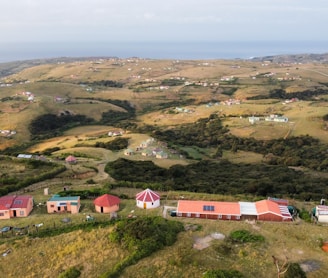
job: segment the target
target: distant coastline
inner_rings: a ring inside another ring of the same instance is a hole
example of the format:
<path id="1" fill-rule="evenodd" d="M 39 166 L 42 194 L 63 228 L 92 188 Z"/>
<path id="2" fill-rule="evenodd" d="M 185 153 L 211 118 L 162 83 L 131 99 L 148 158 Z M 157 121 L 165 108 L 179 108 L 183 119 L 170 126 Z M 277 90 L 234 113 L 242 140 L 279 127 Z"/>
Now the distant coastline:
<path id="1" fill-rule="evenodd" d="M 221 42 L 113 42 L 76 42 L 72 43 L 64 42 L 42 42 L 38 43 L 34 42 L 24 43 L 0 43 L 0 63 L 23 60 L 63 57 L 83 57 L 100 56 L 126 58 L 133 57 L 160 59 L 188 59 L 192 60 L 201 59 L 248 59 L 254 57 L 259 57 L 275 55 L 306 54 L 319 54 L 328 53 L 328 41 L 264 41 L 225 41 Z"/>

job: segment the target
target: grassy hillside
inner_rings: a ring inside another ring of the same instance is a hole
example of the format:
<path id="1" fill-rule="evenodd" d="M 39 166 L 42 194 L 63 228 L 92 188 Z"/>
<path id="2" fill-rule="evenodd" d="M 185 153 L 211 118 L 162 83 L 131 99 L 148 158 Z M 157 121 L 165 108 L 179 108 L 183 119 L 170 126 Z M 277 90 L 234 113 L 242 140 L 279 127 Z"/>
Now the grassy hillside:
<path id="1" fill-rule="evenodd" d="M 122 277 L 201 277 L 209 269 L 236 269 L 246 277 L 278 277 L 272 255 L 282 263 L 287 256 L 290 263 L 297 263 L 307 270 L 307 277 L 325 277 L 328 272 L 327 255 L 321 249 L 322 243 L 328 240 L 327 227 L 313 224 L 301 219 L 292 223 L 229 222 L 174 218 L 167 215 L 169 220 L 181 222 L 184 227 L 174 244 L 155 251 L 146 243 L 130 242 L 133 248 L 148 247 L 153 251 L 150 256 L 129 257 L 135 252 L 109 239 L 115 228 L 108 215 L 95 214 L 92 200 L 98 192 L 109 192 L 123 198 L 118 216 L 123 219 L 140 219 L 145 216 L 163 216 L 163 207 L 147 211 L 136 208 L 134 197 L 143 187 L 155 187 L 162 194 L 162 204 L 176 206 L 178 198 L 213 200 L 256 200 L 269 194 L 284 195 L 305 215 L 317 204 L 320 198 L 328 198 L 326 187 L 328 160 L 327 154 L 328 134 L 327 110 L 328 102 L 327 64 L 316 62 L 296 63 L 280 60 L 213 60 L 207 61 L 98 58 L 80 59 L 58 59 L 0 66 L 0 152 L 11 155 L 0 160 L 0 188 L 15 194 L 32 194 L 37 205 L 29 218 L 1 220 L 0 226 L 30 227 L 30 235 L 17 236 L 12 232 L 0 234 L 0 254 L 10 249 L 11 253 L 0 258 L 0 272 L 6 276 L 43 277 L 65 277 L 69 270 L 81 272 L 80 277 L 106 277 L 119 268 Z M 48 215 L 44 204 L 50 196 L 44 194 L 44 189 L 49 188 L 50 194 L 61 192 L 64 188 L 90 194 L 90 199 L 82 199 L 81 212 L 77 215 L 64 214 Z M 252 243 L 233 242 L 229 240 L 231 232 L 245 230 L 264 237 L 264 241 Z M 19 153 L 43 154 L 52 164 L 22 161 L 12 158 Z M 105 148 L 118 138 L 108 136 L 108 131 L 122 130 L 121 139 L 127 141 L 127 148 L 112 150 Z M 288 122 L 264 122 L 265 117 L 273 114 L 287 116 Z M 54 177 L 37 179 L 57 166 L 62 170 Z M 67 165 L 64 160 L 69 154 L 77 157 L 77 165 Z M 89 225 L 84 221 L 87 214 L 95 216 L 97 222 Z M 248 116 L 261 116 L 261 121 L 250 123 Z M 167 158 L 156 157 L 153 153 L 159 150 L 167 154 Z M 225 235 L 225 240 L 212 239 L 211 234 Z M 30 181 L 21 188 L 14 187 L 24 180 Z M 177 185 L 192 192 L 175 191 Z M 33 225 L 43 223 L 39 233 Z M 70 218 L 70 223 L 64 223 L 62 218 Z M 140 147 L 147 141 L 152 142 L 146 147 Z M 126 155 L 126 149 L 131 149 L 132 155 Z M 153 154 L 142 153 L 147 148 Z M 55 122 L 46 122 L 47 117 Z"/>

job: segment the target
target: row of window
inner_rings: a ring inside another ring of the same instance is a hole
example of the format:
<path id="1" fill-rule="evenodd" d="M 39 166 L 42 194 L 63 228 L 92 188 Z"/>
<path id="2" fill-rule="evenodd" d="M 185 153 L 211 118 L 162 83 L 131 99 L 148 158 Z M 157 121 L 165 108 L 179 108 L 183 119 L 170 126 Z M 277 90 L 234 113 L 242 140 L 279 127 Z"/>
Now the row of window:
<path id="1" fill-rule="evenodd" d="M 218 219 L 222 219 L 223 216 L 220 214 L 218 215 L 217 216 Z M 196 213 L 195 216 L 197 218 L 201 217 L 200 216 L 200 213 Z M 191 217 L 191 213 L 186 213 L 186 217 Z M 226 215 L 226 219 L 231 219 L 231 215 Z M 234 216 L 236 220 L 239 220 L 240 218 L 240 216 Z M 183 215 L 181 214 L 183 213 L 179 212 L 178 211 L 177 216 L 181 216 L 180 217 Z"/>
<path id="2" fill-rule="evenodd" d="M 22 216 L 26 215 L 25 214 L 25 213 L 22 209 L 20 212 L 19 210 L 19 215 Z M 6 216 L 5 215 L 5 213 L 1 212 L 0 213 L 0 217 Z M 17 210 L 16 211 L 17 213 Z"/>

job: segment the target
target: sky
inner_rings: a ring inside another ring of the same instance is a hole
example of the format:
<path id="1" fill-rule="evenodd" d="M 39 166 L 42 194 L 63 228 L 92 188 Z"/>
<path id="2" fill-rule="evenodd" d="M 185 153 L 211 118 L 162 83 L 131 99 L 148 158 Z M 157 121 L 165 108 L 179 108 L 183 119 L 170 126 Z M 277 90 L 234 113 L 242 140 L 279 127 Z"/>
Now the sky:
<path id="1" fill-rule="evenodd" d="M 87 42 L 156 41 L 168 41 L 172 42 L 195 41 L 255 41 L 259 40 L 274 41 L 322 41 L 327 39 L 325 30 L 328 25 L 328 0 L 322 0 L 182 0 L 52 0 L 0 0 L 0 25 L 1 43 L 30 42 Z"/>

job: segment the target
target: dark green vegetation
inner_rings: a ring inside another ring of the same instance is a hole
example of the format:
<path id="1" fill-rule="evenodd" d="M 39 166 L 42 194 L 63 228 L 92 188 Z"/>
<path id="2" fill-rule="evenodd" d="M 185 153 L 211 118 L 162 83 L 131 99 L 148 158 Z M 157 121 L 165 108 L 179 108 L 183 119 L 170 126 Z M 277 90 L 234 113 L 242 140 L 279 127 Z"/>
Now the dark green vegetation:
<path id="1" fill-rule="evenodd" d="M 238 150 L 249 151 L 262 154 L 264 156 L 270 154 L 266 159 L 268 164 L 274 165 L 303 166 L 316 170 L 324 171 L 328 171 L 328 157 L 327 146 L 321 143 L 315 138 L 308 136 L 291 137 L 286 139 L 262 140 L 257 140 L 253 138 L 242 138 L 231 135 L 228 128 L 222 126 L 221 121 L 218 115 L 211 115 L 209 118 L 201 119 L 194 124 L 187 124 L 174 128 L 163 130 L 159 130 L 154 127 L 154 137 L 169 143 L 176 148 L 183 146 L 196 146 L 200 148 L 217 148 L 213 158 L 218 157 L 222 150 L 231 150 L 236 153 Z"/>
<path id="2" fill-rule="evenodd" d="M 89 82 L 84 82 L 80 84 L 91 86 L 95 86 L 108 87 L 121 88 L 123 87 L 123 83 L 117 81 L 111 80 L 101 80 L 97 81 Z"/>
<path id="3" fill-rule="evenodd" d="M 236 270 L 211 270 L 209 271 L 208 271 L 204 274 L 203 278 L 243 278 L 244 276 L 243 274 Z"/>
<path id="4" fill-rule="evenodd" d="M 80 277 L 81 273 L 81 271 L 75 267 L 72 267 L 60 274 L 58 278 L 76 278 Z"/>
<path id="5" fill-rule="evenodd" d="M 112 141 L 106 142 L 97 142 L 94 146 L 94 147 L 99 148 L 104 148 L 109 150 L 116 151 L 124 149 L 128 147 L 129 139 L 130 138 L 116 138 Z"/>
<path id="6" fill-rule="evenodd" d="M 130 251 L 130 255 L 117 264 L 115 266 L 112 270 L 104 274 L 102 277 L 118 277 L 127 266 L 137 263 L 141 259 L 148 256 L 154 252 L 161 249 L 166 246 L 172 245 L 177 240 L 177 234 L 183 230 L 183 226 L 180 222 L 167 220 L 160 217 L 144 217 L 142 218 L 120 220 L 116 225 L 114 230 L 110 235 L 110 240 L 120 245 L 124 248 Z"/>
<path id="7" fill-rule="evenodd" d="M 125 110 L 124 111 L 108 110 L 107 112 L 103 112 L 101 120 L 98 122 L 93 119 L 88 117 L 84 115 L 74 115 L 68 110 L 63 112 L 59 115 L 51 114 L 44 114 L 39 116 L 32 120 L 29 126 L 29 130 L 31 134 L 31 140 L 37 140 L 50 138 L 62 135 L 62 132 L 74 127 L 93 124 L 100 124 L 111 125 L 120 127 L 124 127 L 129 126 L 129 123 L 124 123 L 125 120 L 133 119 L 135 116 L 135 109 L 128 101 L 114 100 L 108 100 L 89 98 L 78 98 L 80 99 L 94 101 L 94 100 L 107 102 L 117 106 Z"/>
<path id="8" fill-rule="evenodd" d="M 31 184 L 53 178 L 59 174 L 66 170 L 66 167 L 55 163 L 38 160 L 30 159 L 20 159 L 12 158 L 5 156 L 0 156 L 1 161 L 8 166 L 3 169 L 0 169 L 0 197 L 14 191 L 24 188 Z M 20 166 L 24 168 L 24 173 L 19 170 Z M 14 169 L 17 168 L 17 170 Z"/>
<path id="9" fill-rule="evenodd" d="M 298 263 L 291 263 L 288 265 L 288 269 L 287 272 L 282 276 L 285 278 L 306 278 L 306 274 L 302 269 Z"/>
<path id="10" fill-rule="evenodd" d="M 230 240 L 233 242 L 237 243 L 256 242 L 260 242 L 264 241 L 264 237 L 261 235 L 257 235 L 253 234 L 247 230 L 236 230 L 238 231 L 234 231 L 230 234 L 229 239 Z"/>
<path id="11" fill-rule="evenodd" d="M 217 194 L 250 194 L 258 196 L 271 196 L 269 195 L 295 197 L 306 200 L 313 199 L 319 199 L 328 194 L 326 185 L 327 179 L 318 177 L 314 178 L 303 173 L 304 172 L 294 170 L 282 165 L 250 164 L 234 164 L 226 160 L 215 161 L 205 160 L 185 166 L 179 165 L 175 165 L 167 169 L 162 168 L 149 161 L 133 161 L 124 159 L 120 159 L 113 162 L 108 163 L 105 170 L 114 178 L 118 181 L 126 181 L 126 186 L 134 187 L 138 182 L 157 190 L 179 190 L 195 192 L 203 192 Z"/>
<path id="12" fill-rule="evenodd" d="M 275 89 L 271 91 L 270 91 L 268 95 L 259 95 L 251 97 L 248 97 L 249 100 L 264 99 L 286 99 L 297 98 L 301 100 L 313 100 L 314 98 L 315 97 L 319 95 L 323 95 L 327 94 L 327 90 L 322 89 L 310 90 L 305 90 L 301 92 L 285 93 L 287 92 L 283 89 Z"/>
<path id="13" fill-rule="evenodd" d="M 93 120 L 83 115 L 71 115 L 69 111 L 65 113 L 58 116 L 53 114 L 46 114 L 39 116 L 32 121 L 29 126 L 29 130 L 31 134 L 32 140 L 44 139 L 54 137 L 60 135 L 64 131 L 70 128 L 76 127 L 77 126 L 89 124 L 93 122 Z"/>

